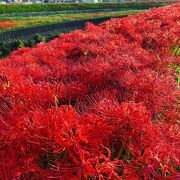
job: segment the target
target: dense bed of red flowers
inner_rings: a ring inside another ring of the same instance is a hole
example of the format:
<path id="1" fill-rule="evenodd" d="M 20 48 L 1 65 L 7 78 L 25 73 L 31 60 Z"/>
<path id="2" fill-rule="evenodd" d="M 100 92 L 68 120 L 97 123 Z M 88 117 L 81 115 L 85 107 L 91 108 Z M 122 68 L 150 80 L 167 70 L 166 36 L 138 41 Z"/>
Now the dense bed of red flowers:
<path id="1" fill-rule="evenodd" d="M 172 65 L 180 62 L 178 57 L 174 56 L 170 49 L 177 41 L 180 36 L 180 2 L 173 5 L 159 8 L 125 18 L 107 21 L 98 26 L 89 23 L 84 30 L 78 30 L 61 36 L 48 43 L 40 43 L 34 48 L 25 48 L 14 51 L 10 56 L 0 62 L 0 179 L 6 180 L 15 179 L 60 179 L 69 180 L 92 179 L 106 180 L 127 179 L 131 180 L 140 179 L 178 179 L 179 151 L 179 104 L 179 98 L 180 94 L 176 80 L 176 73 Z"/>

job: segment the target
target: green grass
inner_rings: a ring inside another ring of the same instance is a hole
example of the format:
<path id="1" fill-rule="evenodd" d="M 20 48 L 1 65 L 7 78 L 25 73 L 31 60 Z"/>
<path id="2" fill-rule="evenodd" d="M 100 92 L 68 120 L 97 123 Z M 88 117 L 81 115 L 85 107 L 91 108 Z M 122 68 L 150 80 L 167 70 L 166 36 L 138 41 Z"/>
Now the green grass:
<path id="1" fill-rule="evenodd" d="M 140 9 L 156 7 L 162 6 L 174 3 L 175 2 L 125 2 L 121 3 L 68 3 L 40 4 L 28 4 L 24 5 L 20 4 L 13 4 L 3 5 L 5 4 L 0 5 L 0 14 L 14 13 L 33 12 L 53 11 L 75 10 L 79 10 L 96 9 L 105 9 L 109 8 L 120 9 L 126 9 L 124 10 L 131 9 Z"/>
<path id="2" fill-rule="evenodd" d="M 16 17 L 10 17 L 4 18 L 6 17 L 0 18 L 0 21 L 10 21 L 15 23 L 19 23 L 20 24 L 13 27 L 1 29 L 0 30 L 0 31 L 4 31 L 16 29 L 21 28 L 31 27 L 39 25 L 49 24 L 56 23 L 66 22 L 78 20 L 92 19 L 96 18 L 109 17 L 116 17 L 124 15 L 131 15 L 136 14 L 140 12 L 143 12 L 143 10 L 129 10 L 129 11 L 111 12 L 100 12 L 96 13 L 76 14 L 60 14 L 45 16 L 27 17 L 20 17 L 22 16 Z"/>
<path id="3" fill-rule="evenodd" d="M 180 39 L 178 38 L 177 38 L 174 43 L 174 44 L 170 49 L 173 54 L 177 57 L 180 57 Z M 177 76 L 176 81 L 177 79 L 178 86 L 180 89 L 180 64 L 174 64 L 173 67 L 176 71 Z"/>

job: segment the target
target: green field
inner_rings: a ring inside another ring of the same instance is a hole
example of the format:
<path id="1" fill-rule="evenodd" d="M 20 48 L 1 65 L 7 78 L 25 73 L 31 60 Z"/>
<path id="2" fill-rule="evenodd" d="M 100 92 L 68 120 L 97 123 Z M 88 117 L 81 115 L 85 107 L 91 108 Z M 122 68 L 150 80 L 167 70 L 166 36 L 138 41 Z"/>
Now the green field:
<path id="1" fill-rule="evenodd" d="M 78 10 L 97 9 L 103 9 L 112 8 L 122 10 L 122 9 L 126 10 L 133 9 L 144 9 L 149 8 L 162 6 L 174 3 L 172 2 L 125 2 L 121 3 L 70 3 L 44 4 L 29 4 L 25 5 L 20 4 L 16 4 L 0 5 L 0 14 L 13 13 L 33 12 L 53 11 L 57 11 L 74 10 Z"/>

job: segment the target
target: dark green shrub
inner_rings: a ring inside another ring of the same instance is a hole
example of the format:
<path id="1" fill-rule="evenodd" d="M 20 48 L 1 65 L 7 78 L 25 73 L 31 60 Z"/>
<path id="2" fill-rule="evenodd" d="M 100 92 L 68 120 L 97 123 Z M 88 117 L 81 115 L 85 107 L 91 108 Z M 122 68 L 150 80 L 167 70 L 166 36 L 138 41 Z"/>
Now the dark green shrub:
<path id="1" fill-rule="evenodd" d="M 34 47 L 36 43 L 37 42 L 33 39 L 32 39 L 28 41 L 27 46 L 32 47 Z"/>
<path id="2" fill-rule="evenodd" d="M 21 48 L 25 47 L 25 43 L 21 40 L 19 39 L 15 41 L 15 48 Z"/>
<path id="3" fill-rule="evenodd" d="M 13 50 L 15 49 L 14 45 L 12 43 L 8 42 L 4 43 L 6 42 L 2 43 L 1 43 L 0 47 L 0 51 L 1 57 L 3 57 L 7 55 Z"/>
<path id="4" fill-rule="evenodd" d="M 38 34 L 36 34 L 35 39 L 34 39 L 36 43 L 45 42 L 46 40 L 45 36 Z"/>
<path id="5" fill-rule="evenodd" d="M 62 33 L 60 32 L 54 32 L 50 34 L 49 34 L 46 39 L 47 42 L 50 41 L 55 38 L 60 37 L 58 36 Z"/>

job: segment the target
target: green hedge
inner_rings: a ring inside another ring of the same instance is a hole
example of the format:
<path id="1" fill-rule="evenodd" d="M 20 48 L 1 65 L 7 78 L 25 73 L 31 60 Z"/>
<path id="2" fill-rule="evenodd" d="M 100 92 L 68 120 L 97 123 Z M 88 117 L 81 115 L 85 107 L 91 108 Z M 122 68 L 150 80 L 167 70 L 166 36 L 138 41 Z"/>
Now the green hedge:
<path id="1" fill-rule="evenodd" d="M 174 3 L 175 2 L 126 2 L 122 3 L 66 3 L 46 4 L 11 4 L 3 5 L 5 4 L 0 5 L 0 14 L 14 13 L 33 12 L 51 11 L 55 11 L 74 10 L 78 10 L 97 9 L 105 9 L 109 8 L 124 9 L 141 9 L 146 8 L 157 7 L 166 5 Z"/>
<path id="2" fill-rule="evenodd" d="M 33 47 L 38 43 L 42 42 L 46 42 L 48 41 L 45 36 L 38 34 L 36 34 L 32 39 L 24 41 L 20 39 L 14 40 L 14 42 L 11 42 L 9 41 L 1 43 L 0 41 L 0 59 L 5 57 L 9 55 L 10 53 L 11 52 L 19 48 L 29 47 Z M 49 36 L 50 41 L 51 39 L 55 38 L 55 35 L 53 34 Z"/>

